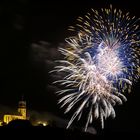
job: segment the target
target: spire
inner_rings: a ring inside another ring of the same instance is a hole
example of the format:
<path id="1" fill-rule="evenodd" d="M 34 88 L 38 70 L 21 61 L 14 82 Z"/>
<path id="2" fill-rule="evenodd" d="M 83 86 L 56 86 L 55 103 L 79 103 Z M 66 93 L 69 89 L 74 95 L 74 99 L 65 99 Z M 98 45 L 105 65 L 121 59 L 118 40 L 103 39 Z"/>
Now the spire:
<path id="1" fill-rule="evenodd" d="M 24 94 L 22 94 L 21 99 L 18 104 L 19 109 L 21 107 L 22 108 L 26 108 L 26 102 L 24 98 Z"/>
<path id="2" fill-rule="evenodd" d="M 24 101 L 24 94 L 22 94 L 21 99 L 21 101 Z"/>

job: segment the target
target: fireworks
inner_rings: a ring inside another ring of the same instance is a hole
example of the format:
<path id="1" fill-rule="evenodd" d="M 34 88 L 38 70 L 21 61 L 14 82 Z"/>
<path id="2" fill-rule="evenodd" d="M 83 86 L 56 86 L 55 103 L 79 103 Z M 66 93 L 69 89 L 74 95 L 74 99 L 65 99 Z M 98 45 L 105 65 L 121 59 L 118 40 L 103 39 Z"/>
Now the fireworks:
<path id="1" fill-rule="evenodd" d="M 90 124 L 92 124 L 95 119 L 99 119 L 101 122 L 101 127 L 104 128 L 104 120 L 110 116 L 114 118 L 115 116 L 114 106 L 117 104 L 121 104 L 127 100 L 123 93 L 127 92 L 131 92 L 131 88 L 133 83 L 139 78 L 140 73 L 139 69 L 140 63 L 139 56 L 140 52 L 139 43 L 140 45 L 139 36 L 139 27 L 136 23 L 140 20 L 134 17 L 130 18 L 129 13 L 123 14 L 121 10 L 113 9 L 111 5 L 109 9 L 102 9 L 99 11 L 93 10 L 84 17 L 78 17 L 76 27 L 70 26 L 69 30 L 73 31 L 77 34 L 72 37 L 66 39 L 67 44 L 68 44 L 66 48 L 59 48 L 59 50 L 64 56 L 64 60 L 59 60 L 59 65 L 55 67 L 54 71 L 58 72 L 62 72 L 66 75 L 61 79 L 54 83 L 58 83 L 64 87 L 64 89 L 57 92 L 58 94 L 62 96 L 58 102 L 61 103 L 61 107 L 66 107 L 65 113 L 66 113 L 72 110 L 75 110 L 67 126 L 68 129 L 75 120 L 80 120 L 83 115 L 83 111 L 88 111 L 87 115 L 87 119 L 85 123 L 85 132 Z"/>

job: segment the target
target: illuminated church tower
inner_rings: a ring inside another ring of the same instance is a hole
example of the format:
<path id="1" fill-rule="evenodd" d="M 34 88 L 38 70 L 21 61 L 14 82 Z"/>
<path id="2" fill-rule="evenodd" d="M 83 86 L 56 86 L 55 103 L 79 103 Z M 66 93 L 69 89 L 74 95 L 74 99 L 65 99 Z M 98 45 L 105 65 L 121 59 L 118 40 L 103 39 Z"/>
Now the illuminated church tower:
<path id="1" fill-rule="evenodd" d="M 17 111 L 19 112 L 12 114 L 5 114 L 3 117 L 3 122 L 7 124 L 11 121 L 14 120 L 20 119 L 21 120 L 26 120 L 27 119 L 26 112 L 26 101 L 23 100 L 23 97 L 21 101 L 19 101 L 18 106 L 18 110 Z"/>
<path id="2" fill-rule="evenodd" d="M 23 119 L 26 119 L 26 101 L 22 100 L 23 101 L 19 101 L 18 108 L 18 112 L 22 115 Z"/>

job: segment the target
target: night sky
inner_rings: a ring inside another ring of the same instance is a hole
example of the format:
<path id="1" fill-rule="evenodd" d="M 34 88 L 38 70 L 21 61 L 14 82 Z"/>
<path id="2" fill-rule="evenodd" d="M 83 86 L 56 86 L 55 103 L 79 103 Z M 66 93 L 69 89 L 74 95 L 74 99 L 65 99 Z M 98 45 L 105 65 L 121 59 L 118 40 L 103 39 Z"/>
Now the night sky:
<path id="1" fill-rule="evenodd" d="M 63 113 L 59 109 L 57 105 L 57 100 L 56 96 L 53 92 L 57 91 L 57 87 L 51 84 L 56 77 L 56 75 L 50 75 L 48 72 L 52 69 L 55 64 L 54 61 L 61 57 L 57 50 L 58 46 L 63 46 L 66 37 L 71 36 L 67 29 L 69 25 L 75 25 L 77 16 L 83 16 L 92 8 L 97 10 L 103 7 L 107 7 L 111 4 L 113 4 L 113 7 L 119 8 L 125 12 L 130 12 L 132 16 L 135 15 L 140 18 L 140 9 L 136 0 L 127 1 L 129 0 L 116 0 L 112 1 L 106 0 L 83 0 L 81 1 L 75 0 L 63 2 L 51 0 L 37 0 L 33 2 L 29 2 L 28 0 L 19 0 L 12 2 L 5 0 L 5 2 L 0 4 L 0 67 L 0 105 L 15 107 L 23 94 L 27 102 L 27 107 L 31 110 L 44 111 L 48 111 L 53 113 L 59 116 L 63 117 Z M 140 96 L 139 92 L 140 88 L 139 89 L 140 84 L 139 83 L 133 87 L 132 95 L 127 95 L 128 101 L 122 106 L 116 107 L 116 111 L 117 117 L 113 120 L 107 120 L 105 124 L 107 129 L 108 128 L 137 131 L 140 130 L 140 115 L 139 104 Z"/>

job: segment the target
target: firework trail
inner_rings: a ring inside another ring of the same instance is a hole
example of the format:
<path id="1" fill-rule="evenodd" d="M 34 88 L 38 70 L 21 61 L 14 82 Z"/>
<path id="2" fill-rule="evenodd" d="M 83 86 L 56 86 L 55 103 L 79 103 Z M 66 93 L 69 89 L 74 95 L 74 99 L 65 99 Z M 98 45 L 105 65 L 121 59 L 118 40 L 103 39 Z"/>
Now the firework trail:
<path id="1" fill-rule="evenodd" d="M 78 23 L 74 27 L 70 25 L 69 30 L 74 31 L 77 35 L 70 37 L 66 39 L 67 44 L 66 48 L 59 48 L 59 50 L 64 56 L 64 60 L 60 60 L 57 62 L 61 63 L 51 72 L 62 72 L 66 75 L 61 79 L 53 83 L 58 83 L 64 87 L 64 89 L 57 92 L 61 97 L 58 103 L 61 103 L 61 107 L 66 107 L 65 114 L 71 110 L 75 110 L 67 126 L 68 129 L 75 119 L 80 120 L 83 115 L 84 111 L 88 111 L 84 129 L 86 131 L 88 127 L 94 120 L 99 119 L 101 122 L 101 127 L 104 128 L 104 119 L 111 117 L 115 118 L 114 106 L 122 103 L 128 99 L 124 96 L 124 92 L 131 92 L 131 88 L 133 83 L 139 78 L 140 68 L 140 63 L 139 54 L 140 56 L 139 26 L 137 25 L 140 20 L 134 17 L 130 18 L 129 13 L 123 14 L 121 10 L 113 9 L 110 4 L 110 8 L 106 9 L 102 9 L 99 11 L 93 10 L 84 17 L 80 17 L 77 19 Z"/>

